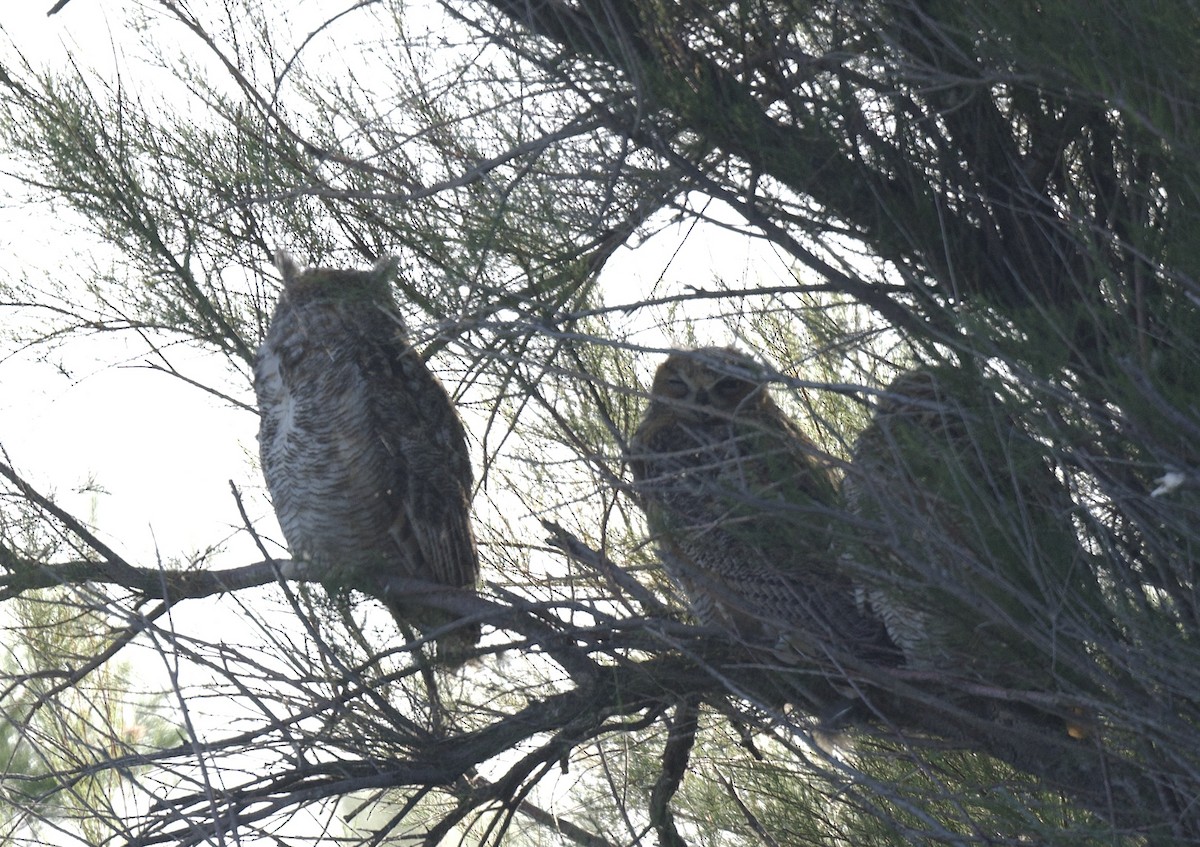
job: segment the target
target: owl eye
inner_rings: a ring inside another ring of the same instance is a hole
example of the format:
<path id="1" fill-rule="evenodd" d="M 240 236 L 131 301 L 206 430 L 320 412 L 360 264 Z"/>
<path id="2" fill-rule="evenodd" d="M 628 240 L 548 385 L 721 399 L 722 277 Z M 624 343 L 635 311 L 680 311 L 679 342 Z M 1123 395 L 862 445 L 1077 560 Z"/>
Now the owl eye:
<path id="1" fill-rule="evenodd" d="M 727 399 L 737 397 L 746 393 L 750 387 L 745 381 L 732 377 L 725 377 L 718 381 L 713 387 L 713 393 Z"/>
<path id="2" fill-rule="evenodd" d="M 667 378 L 661 388 L 661 394 L 668 397 L 677 398 L 681 398 L 687 395 L 690 389 L 688 383 L 680 377 L 672 376 Z"/>

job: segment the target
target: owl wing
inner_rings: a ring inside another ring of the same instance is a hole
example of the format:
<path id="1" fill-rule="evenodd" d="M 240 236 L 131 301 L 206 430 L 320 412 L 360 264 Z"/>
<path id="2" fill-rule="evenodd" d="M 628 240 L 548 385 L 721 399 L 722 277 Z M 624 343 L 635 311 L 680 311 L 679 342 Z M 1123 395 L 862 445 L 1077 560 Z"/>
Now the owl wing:
<path id="1" fill-rule="evenodd" d="M 831 542 L 830 530 L 838 495 L 835 481 L 826 458 L 809 438 L 772 403 L 753 417 L 738 420 L 737 436 L 742 445 L 739 451 L 747 460 L 735 483 L 754 493 L 757 518 L 772 523 L 774 530 L 764 542 L 778 550 L 779 567 L 788 570 L 788 551 L 798 549 L 825 551 Z M 814 563 L 793 565 L 803 572 L 810 573 Z"/>
<path id="2" fill-rule="evenodd" d="M 899 656 L 882 622 L 856 601 L 853 581 L 844 573 L 832 545 L 834 516 L 838 507 L 838 487 L 829 464 L 812 441 L 776 408 L 769 406 L 743 435 L 747 440 L 752 489 L 758 493 L 758 520 L 752 529 L 764 565 L 754 575 L 753 598 L 761 612 L 784 624 L 780 643 L 802 652 L 835 650 L 877 663 L 895 664 Z"/>
<path id="3" fill-rule="evenodd" d="M 370 345 L 372 352 L 363 363 L 364 378 L 378 386 L 368 393 L 367 404 L 373 427 L 380 435 L 393 464 L 387 495 L 396 515 L 389 533 L 403 553 L 402 560 L 412 572 L 404 574 L 454 587 L 473 587 L 479 578 L 479 564 L 468 513 L 473 480 L 464 428 L 445 389 L 393 325 L 367 330 L 376 338 L 388 338 L 387 343 Z M 381 311 L 380 319 L 390 323 L 388 316 Z"/>
<path id="4" fill-rule="evenodd" d="M 923 609 L 936 607 L 938 601 L 930 596 L 944 588 L 943 563 L 949 554 L 933 552 L 935 544 L 943 549 L 956 543 L 954 526 L 946 522 L 949 507 L 924 487 L 918 474 L 903 457 L 898 442 L 905 440 L 907 425 L 897 427 L 873 421 L 855 442 L 851 464 L 842 480 L 842 496 L 847 511 L 856 518 L 838 539 L 844 557 L 859 583 L 856 597 L 864 611 L 879 618 L 911 667 L 925 667 L 940 663 L 939 652 L 952 639 L 946 616 L 935 617 Z"/>

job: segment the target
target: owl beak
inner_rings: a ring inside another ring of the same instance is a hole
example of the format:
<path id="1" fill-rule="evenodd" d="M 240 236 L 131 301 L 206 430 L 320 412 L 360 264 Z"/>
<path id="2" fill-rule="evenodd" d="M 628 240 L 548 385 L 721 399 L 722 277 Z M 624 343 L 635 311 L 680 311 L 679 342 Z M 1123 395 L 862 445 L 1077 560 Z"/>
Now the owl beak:
<path id="1" fill-rule="evenodd" d="M 697 406 L 705 406 L 709 405 L 710 399 L 706 390 L 702 389 L 696 394 L 694 401 Z"/>

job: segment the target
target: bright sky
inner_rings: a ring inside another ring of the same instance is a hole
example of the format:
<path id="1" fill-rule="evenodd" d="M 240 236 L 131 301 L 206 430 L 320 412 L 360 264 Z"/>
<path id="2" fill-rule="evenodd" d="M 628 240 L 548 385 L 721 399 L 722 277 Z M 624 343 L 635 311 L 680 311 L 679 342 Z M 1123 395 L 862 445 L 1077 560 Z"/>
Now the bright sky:
<path id="1" fill-rule="evenodd" d="M 169 560 L 226 540 L 239 522 L 228 481 L 250 492 L 262 484 L 255 464 L 257 419 L 168 376 L 145 369 L 145 347 L 136 339 L 88 337 L 73 343 L 41 365 L 25 354 L 0 363 L 0 443 L 17 469 L 79 516 L 93 516 L 104 537 L 136 564 L 153 565 L 158 554 Z M 671 229 L 634 253 L 617 253 L 606 272 L 613 303 L 633 301 L 662 275 L 670 293 L 678 293 L 680 283 L 708 288 L 718 276 L 735 288 L 755 283 L 754 273 L 784 274 L 779 261 L 764 264 L 760 249 L 741 236 L 711 226 L 695 228 L 678 254 L 679 229 Z M 53 18 L 45 15 L 53 0 L 0 5 L 0 29 L 33 64 L 65 67 L 72 60 L 82 67 L 120 68 L 125 86 L 137 86 L 113 41 L 122 38 L 121 5 L 109 0 L 74 0 Z M 9 278 L 79 274 L 71 257 L 92 244 L 58 218 L 46 219 L 45 209 L 24 207 L 0 195 L 0 272 Z M 228 372 L 206 355 L 175 353 L 188 376 L 222 388 L 252 403 L 249 384 L 228 384 Z M 219 564 L 226 566 L 257 560 L 257 552 L 244 537 Z M 94 479 L 106 494 L 72 493 Z M 330 3 L 301 4 L 309 14 Z M 61 363 L 70 374 L 68 379 L 54 367 Z M 12 317 L 0 311 L 0 327 Z"/>
<path id="2" fill-rule="evenodd" d="M 125 4 L 104 0 L 73 0 L 60 12 L 53 16 L 47 16 L 46 12 L 53 7 L 55 0 L 25 0 L 3 4 L 0 8 L 0 28 L 31 62 L 55 62 L 66 58 L 68 54 L 87 55 L 89 64 L 104 62 L 105 54 L 112 55 L 110 32 L 119 27 L 120 18 L 115 18 L 116 24 L 110 26 L 109 15 L 118 14 Z"/>
<path id="3" fill-rule="evenodd" d="M 168 562 L 230 538 L 240 522 L 228 485 L 231 479 L 250 496 L 263 485 L 255 462 L 257 419 L 173 378 L 147 369 L 145 347 L 136 337 L 83 337 L 39 362 L 35 351 L 0 360 L 0 447 L 20 473 L 70 511 L 97 524 L 101 536 L 137 566 L 153 566 L 159 554 Z M 733 287 L 753 285 L 759 273 L 782 277 L 787 270 L 779 261 L 763 261 L 762 247 L 724 229 L 700 226 L 692 230 L 681 250 L 679 229 L 668 230 L 638 251 L 617 253 L 606 270 L 611 303 L 631 302 L 663 277 L 666 293 L 678 293 L 682 284 L 709 288 L 718 277 Z M 0 31 L 35 65 L 121 68 L 126 86 L 137 87 L 112 43 L 120 29 L 120 8 L 114 0 L 73 0 L 63 12 L 49 19 L 44 14 L 54 0 L 0 4 Z M 11 192 L 12 183 L 0 175 L 0 279 L 83 279 L 81 255 L 95 249 L 95 243 L 59 216 L 50 216 L 44 207 L 19 205 Z M 213 355 L 175 350 L 173 361 L 189 376 L 253 402 L 249 384 L 229 384 L 229 372 Z M 181 628 L 217 629 L 224 637 L 237 628 L 237 605 L 225 597 L 201 604 L 185 604 L 177 613 L 190 619 Z M 210 566 L 230 567 L 256 561 L 259 556 L 247 537 L 239 536 Z M 277 533 L 262 496 L 249 497 L 262 530 Z M 11 310 L 0 309 L 0 337 L 13 318 Z M 104 493 L 77 491 L 93 479 Z M 153 656 L 145 657 L 147 672 L 158 674 Z"/>
<path id="4" fill-rule="evenodd" d="M 69 379 L 50 364 L 39 364 L 28 354 L 0 362 L 0 444 L 19 471 L 78 515 L 88 517 L 93 511 L 104 536 L 138 564 L 153 565 L 156 548 L 167 558 L 221 542 L 238 518 L 227 482 L 232 479 L 240 486 L 261 485 L 246 453 L 254 449 L 255 417 L 228 407 L 175 379 L 140 367 L 146 356 L 138 342 L 111 337 L 76 340 L 49 360 L 67 367 Z M 120 30 L 120 18 L 110 24 L 104 10 L 121 11 L 111 0 L 75 0 L 53 18 L 44 14 L 53 2 L 37 0 L 0 5 L 0 29 L 32 64 L 63 67 L 72 59 L 84 67 L 112 68 L 114 31 Z M 75 273 L 70 257 L 92 243 L 41 207 L 19 206 L 6 190 L 0 196 L 0 246 L 4 256 L 0 273 L 9 279 Z M 218 363 L 184 352 L 192 376 L 211 374 L 214 383 L 225 377 Z M 94 478 L 108 494 L 71 493 Z M 12 312 L 0 312 L 0 322 L 12 321 Z"/>

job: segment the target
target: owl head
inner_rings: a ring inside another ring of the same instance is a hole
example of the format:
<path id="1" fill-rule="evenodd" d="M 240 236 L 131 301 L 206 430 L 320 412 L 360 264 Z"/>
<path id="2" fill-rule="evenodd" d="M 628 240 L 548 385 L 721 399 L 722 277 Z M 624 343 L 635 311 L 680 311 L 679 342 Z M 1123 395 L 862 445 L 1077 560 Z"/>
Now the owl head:
<path id="1" fill-rule="evenodd" d="M 701 420 L 717 418 L 728 419 L 752 410 L 770 401 L 761 373 L 762 369 L 752 358 L 733 347 L 673 351 L 658 368 L 651 389 L 651 403 L 667 404 L 680 417 Z"/>
<path id="2" fill-rule="evenodd" d="M 354 301 L 391 303 L 393 299 L 391 291 L 391 281 L 398 267 L 398 258 L 391 256 L 381 257 L 370 270 L 364 271 L 325 268 L 321 267 L 301 268 L 285 250 L 276 252 L 275 264 L 281 273 L 285 296 L 295 304 L 318 299 L 347 302 Z"/>
<path id="3" fill-rule="evenodd" d="M 898 414 L 915 417 L 922 415 L 934 416 L 942 400 L 943 386 L 934 370 L 924 368 L 904 372 L 895 378 L 883 391 L 876 400 L 876 413 L 881 415 Z"/>
<path id="4" fill-rule="evenodd" d="M 970 375 L 948 367 L 929 366 L 901 373 L 883 391 L 876 400 L 874 421 L 886 431 L 893 432 L 898 427 L 910 427 L 957 443 L 965 449 L 974 439 L 985 435 L 987 429 L 1006 417 L 998 397 L 991 389 Z"/>

